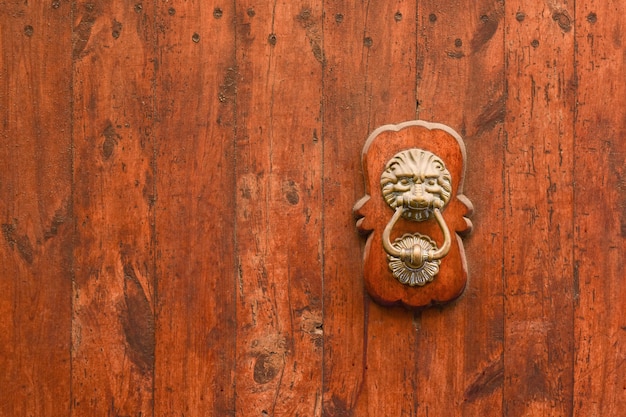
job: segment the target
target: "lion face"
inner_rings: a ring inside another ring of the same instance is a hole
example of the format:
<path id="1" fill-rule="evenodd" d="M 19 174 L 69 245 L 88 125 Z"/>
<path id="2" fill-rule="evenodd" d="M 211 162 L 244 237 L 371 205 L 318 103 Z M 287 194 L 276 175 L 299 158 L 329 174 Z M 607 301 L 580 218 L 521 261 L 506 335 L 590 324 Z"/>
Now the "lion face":
<path id="1" fill-rule="evenodd" d="M 398 153 L 387 163 L 386 168 L 381 176 L 381 187 L 383 196 L 391 208 L 404 207 L 403 217 L 413 220 L 422 221 L 432 217 L 432 209 L 437 208 L 442 209 L 449 200 L 452 189 L 451 177 L 442 160 L 431 152 L 419 149 L 410 149 Z"/>

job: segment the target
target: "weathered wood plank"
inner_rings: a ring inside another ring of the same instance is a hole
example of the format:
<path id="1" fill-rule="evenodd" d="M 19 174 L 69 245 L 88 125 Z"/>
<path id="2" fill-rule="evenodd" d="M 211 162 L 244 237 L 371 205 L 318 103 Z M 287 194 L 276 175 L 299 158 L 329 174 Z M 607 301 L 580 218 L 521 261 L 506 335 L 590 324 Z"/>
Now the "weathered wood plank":
<path id="1" fill-rule="evenodd" d="M 406 1 L 370 2 L 348 5 L 343 2 L 325 1 L 324 52 L 327 59 L 324 75 L 324 235 L 324 384 L 324 416 L 358 415 L 416 415 L 416 392 L 414 366 L 416 360 L 413 312 L 398 308 L 382 307 L 374 303 L 364 294 L 360 245 L 364 240 L 357 235 L 351 209 L 365 191 L 360 164 L 361 150 L 369 133 L 378 126 L 415 119 L 415 40 L 415 3 Z"/>
<path id="2" fill-rule="evenodd" d="M 505 270 L 504 413 L 509 416 L 546 415 L 563 416 L 572 414 L 573 372 L 573 224 L 573 127 L 575 106 L 573 84 L 575 80 L 574 68 L 573 5 L 567 1 L 541 2 L 506 1 L 505 6 L 505 49 L 507 85 L 505 128 L 505 222 L 504 263 Z"/>
<path id="3" fill-rule="evenodd" d="M 235 173 L 234 144 L 236 75 L 235 56 L 234 6 L 231 2 L 171 1 L 158 4 L 158 52 L 159 66 L 156 91 L 158 113 L 157 134 L 157 185 L 156 236 L 158 244 L 157 268 L 158 278 L 158 306 L 156 341 L 155 416 L 179 416 L 202 415 L 228 416 L 234 414 L 235 312 L 235 207 Z"/>
<path id="4" fill-rule="evenodd" d="M 237 54 L 236 201 L 238 282 L 237 287 L 237 325 L 236 414 L 240 416 L 321 416 L 322 356 L 322 257 L 319 239 L 321 232 L 321 81 L 324 53 L 322 49 L 321 2 L 299 1 L 264 3 L 242 0 L 237 2 Z"/>
<path id="5" fill-rule="evenodd" d="M 340 2 L 324 1 L 323 40 L 325 60 L 323 84 L 323 197 L 324 227 L 322 237 L 324 264 L 324 306 L 323 417 L 366 415 L 366 404 L 362 400 L 365 388 L 366 332 L 365 308 L 367 304 L 362 275 L 363 270 L 359 236 L 355 232 L 352 206 L 364 194 L 363 177 L 360 165 L 361 149 L 369 132 L 369 127 L 363 114 L 366 103 L 366 96 L 364 92 L 364 78 L 365 64 L 362 59 L 362 53 L 367 51 L 363 44 L 364 17 L 362 12 L 345 6 Z"/>
<path id="6" fill-rule="evenodd" d="M 72 416 L 118 415 L 151 415 L 153 410 L 154 332 L 154 299 L 153 212 L 154 196 L 153 138 L 152 134 L 154 106 L 153 93 L 154 63 L 153 10 L 150 3 L 139 4 L 122 1 L 95 2 L 79 1 L 73 5 L 73 76 L 74 212 L 75 216 L 74 279 L 72 345 Z"/>
<path id="7" fill-rule="evenodd" d="M 471 219 L 476 226 L 472 234 L 464 242 L 469 270 L 469 281 L 464 295 L 455 303 L 440 310 L 432 309 L 423 312 L 418 321 L 417 350 L 420 354 L 416 370 L 420 416 L 456 416 L 461 414 L 469 416 L 500 415 L 502 406 L 503 362 L 503 300 L 502 296 L 503 204 L 503 129 L 505 97 L 503 40 L 504 14 L 502 2 L 493 0 L 461 1 L 453 7 L 439 1 L 419 1 L 418 14 L 418 81 L 417 85 L 418 113 L 421 119 L 444 123 L 458 131 L 465 141 L 467 154 L 465 193 L 476 209 Z"/>
<path id="8" fill-rule="evenodd" d="M 591 0 L 576 0 L 576 32 L 577 107 L 574 172 L 575 196 L 574 202 L 575 230 L 574 275 L 577 299 L 575 314 L 575 361 L 574 414 L 582 416 L 621 416 L 626 408 L 626 286 L 624 282 L 624 268 L 626 240 L 626 119 L 623 114 L 626 103 L 626 48 L 623 35 L 626 30 L 626 5 L 622 2 L 606 2 Z"/>
<path id="9" fill-rule="evenodd" d="M 66 416 L 70 405 L 71 257 L 73 227 L 71 189 L 71 59 L 67 52 L 71 47 L 71 26 L 68 3 L 34 3 L 11 1 L 0 5 L 0 167 L 0 416 Z"/>

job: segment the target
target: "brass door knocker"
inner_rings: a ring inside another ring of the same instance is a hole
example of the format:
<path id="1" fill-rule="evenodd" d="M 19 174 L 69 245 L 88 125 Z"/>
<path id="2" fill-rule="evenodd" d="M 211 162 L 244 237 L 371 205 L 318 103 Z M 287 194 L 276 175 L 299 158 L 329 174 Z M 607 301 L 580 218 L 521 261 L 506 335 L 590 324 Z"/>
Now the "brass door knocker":
<path id="1" fill-rule="evenodd" d="M 447 255 L 451 246 L 450 233 L 441 212 L 449 200 L 452 187 L 450 174 L 441 159 L 429 151 L 415 148 L 397 153 L 387 164 L 381 178 L 382 194 L 387 204 L 396 211 L 382 233 L 382 245 L 388 256 L 389 266 L 394 276 L 399 282 L 412 286 L 422 286 L 432 281 L 439 270 L 440 259 Z M 440 247 L 429 237 L 419 233 L 405 234 L 391 243 L 390 236 L 392 229 L 401 217 L 413 221 L 426 221 L 434 218 L 441 229 L 445 240 Z"/>
<path id="2" fill-rule="evenodd" d="M 383 126 L 372 132 L 364 147 L 362 158 L 367 193 L 355 206 L 358 230 L 368 235 L 364 258 L 364 281 L 369 294 L 380 304 L 400 304 L 412 308 L 422 308 L 451 301 L 462 293 L 467 281 L 467 267 L 462 243 L 459 236 L 471 230 L 471 223 L 467 217 L 473 208 L 462 192 L 465 158 L 465 148 L 462 140 L 456 132 L 445 125 L 418 121 L 411 121 L 395 125 Z"/>

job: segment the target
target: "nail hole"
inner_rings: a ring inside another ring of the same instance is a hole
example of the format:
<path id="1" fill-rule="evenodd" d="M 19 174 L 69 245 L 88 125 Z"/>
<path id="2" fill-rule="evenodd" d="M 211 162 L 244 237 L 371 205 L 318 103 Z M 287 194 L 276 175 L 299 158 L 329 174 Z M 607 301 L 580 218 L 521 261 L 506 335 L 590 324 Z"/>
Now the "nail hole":
<path id="1" fill-rule="evenodd" d="M 429 21 L 433 23 L 437 21 L 437 15 L 432 13 L 430 14 L 429 15 Z"/>
<path id="2" fill-rule="evenodd" d="M 34 28 L 30 25 L 28 25 L 24 27 L 24 34 L 29 37 L 31 37 L 32 36 L 34 32 Z"/>
<path id="3" fill-rule="evenodd" d="M 277 42 L 277 38 L 275 34 L 273 33 L 268 36 L 268 40 L 269 44 L 273 46 L 276 45 Z"/>
<path id="4" fill-rule="evenodd" d="M 456 47 L 461 47 L 462 45 L 463 44 L 461 39 L 457 38 L 458 39 L 455 39 L 454 43 Z"/>
<path id="5" fill-rule="evenodd" d="M 532 39 L 531 45 L 533 48 L 537 48 L 539 45 L 539 41 L 535 39 L 533 41 Z"/>
<path id="6" fill-rule="evenodd" d="M 60 6 L 60 1 L 53 1 L 52 4 L 52 8 L 54 9 L 58 9 Z"/>
<path id="7" fill-rule="evenodd" d="M 344 18 L 343 14 L 336 14 L 335 16 L 335 20 L 337 23 L 341 23 L 342 22 Z"/>
<path id="8" fill-rule="evenodd" d="M 200 40 L 200 35 L 198 33 L 194 33 L 192 36 L 192 41 L 196 43 L 198 43 Z"/>
<path id="9" fill-rule="evenodd" d="M 596 13 L 591 12 L 587 17 L 587 21 L 593 24 L 597 22 L 597 17 Z"/>
<path id="10" fill-rule="evenodd" d="M 134 8 L 135 12 L 140 13 L 143 9 L 143 5 L 141 3 L 137 3 L 139 4 L 136 4 Z"/>
<path id="11" fill-rule="evenodd" d="M 249 8 L 247 11 L 247 15 L 250 17 L 254 17 L 255 15 L 255 10 L 253 8 Z"/>
<path id="12" fill-rule="evenodd" d="M 112 23 L 112 29 L 111 27 L 112 32 L 112 36 L 114 39 L 118 39 L 120 36 L 122 28 L 122 24 L 115 19 L 114 19 Z"/>
<path id="13" fill-rule="evenodd" d="M 400 13 L 399 11 L 395 13 L 394 18 L 396 22 L 397 22 L 401 21 L 403 16 L 402 17 L 402 13 Z"/>
<path id="14" fill-rule="evenodd" d="M 213 14 L 213 16 L 217 19 L 221 18 L 223 14 L 223 12 L 221 8 L 215 8 Z"/>
<path id="15" fill-rule="evenodd" d="M 176 11 L 174 8 L 169 8 L 168 10 L 168 14 L 171 16 L 175 15 Z"/>
<path id="16" fill-rule="evenodd" d="M 515 17 L 518 22 L 522 22 L 525 18 L 526 17 L 525 13 L 521 12 L 517 12 Z"/>
<path id="17" fill-rule="evenodd" d="M 364 45 L 369 48 L 370 47 L 373 45 L 373 41 L 371 37 L 365 37 L 364 40 Z"/>

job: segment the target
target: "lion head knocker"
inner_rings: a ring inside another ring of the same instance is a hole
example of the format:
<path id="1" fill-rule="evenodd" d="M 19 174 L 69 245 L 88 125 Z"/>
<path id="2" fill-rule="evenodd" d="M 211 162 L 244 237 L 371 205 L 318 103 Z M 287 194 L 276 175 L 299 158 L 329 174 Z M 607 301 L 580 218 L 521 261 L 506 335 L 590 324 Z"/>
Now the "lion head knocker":
<path id="1" fill-rule="evenodd" d="M 442 219 L 440 212 L 449 200 L 452 188 L 451 177 L 442 160 L 429 151 L 415 148 L 397 153 L 387 164 L 381 176 L 381 191 L 386 202 L 396 213 L 383 232 L 383 246 L 388 255 L 389 266 L 394 276 L 399 282 L 412 286 L 422 286 L 432 281 L 439 271 L 440 259 L 447 255 L 450 247 L 450 234 L 446 224 Z M 390 233 L 400 216 L 408 220 L 423 221 L 435 217 L 442 228 L 445 239 L 440 249 L 436 244 L 430 237 L 417 233 L 403 235 L 392 243 L 389 239 Z"/>
<path id="2" fill-rule="evenodd" d="M 450 199 L 452 189 L 451 176 L 442 160 L 431 152 L 419 149 L 410 149 L 398 153 L 389 161 L 381 177 L 381 183 L 382 195 L 389 206 L 394 209 L 398 207 L 405 207 L 402 216 L 407 219 L 421 221 L 432 217 L 433 208 L 442 209 Z"/>
<path id="3" fill-rule="evenodd" d="M 364 258 L 364 279 L 369 293 L 376 300 L 385 304 L 400 303 L 411 308 L 423 308 L 432 304 L 451 301 L 460 295 L 466 283 L 467 273 L 462 244 L 457 234 L 470 232 L 471 223 L 466 216 L 471 210 L 471 204 L 462 193 L 462 188 L 465 159 L 465 149 L 461 137 L 450 128 L 444 125 L 419 121 L 413 121 L 395 125 L 386 125 L 375 130 L 368 139 L 363 149 L 363 166 L 366 182 L 366 194 L 354 207 L 358 217 L 357 228 L 369 235 Z"/>

